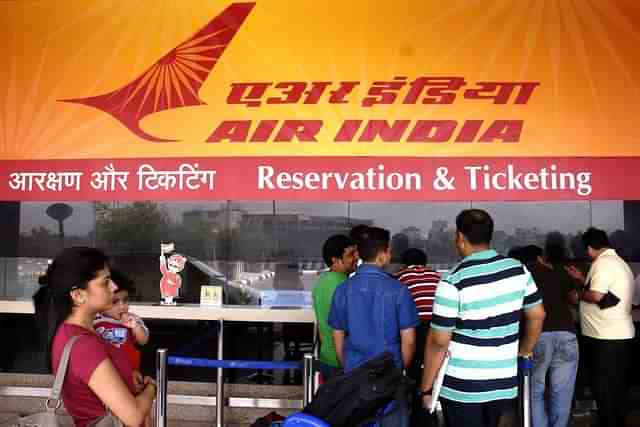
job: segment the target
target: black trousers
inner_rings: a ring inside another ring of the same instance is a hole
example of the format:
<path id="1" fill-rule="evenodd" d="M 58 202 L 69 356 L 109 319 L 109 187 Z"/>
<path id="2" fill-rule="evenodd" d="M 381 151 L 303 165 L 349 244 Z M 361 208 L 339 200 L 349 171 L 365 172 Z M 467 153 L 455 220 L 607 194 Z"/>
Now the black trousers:
<path id="1" fill-rule="evenodd" d="M 444 421 L 446 427 L 498 427 L 502 415 L 508 407 L 514 403 L 512 400 L 501 400 L 483 403 L 461 403 L 452 401 L 445 399 L 441 399 L 441 403 L 443 408 Z"/>
<path id="2" fill-rule="evenodd" d="M 631 349 L 632 339 L 622 340 L 604 340 L 585 337 L 585 343 L 591 357 L 592 390 L 598 409 L 598 427 L 624 427 L 627 411 L 627 401 L 628 397 Z"/>

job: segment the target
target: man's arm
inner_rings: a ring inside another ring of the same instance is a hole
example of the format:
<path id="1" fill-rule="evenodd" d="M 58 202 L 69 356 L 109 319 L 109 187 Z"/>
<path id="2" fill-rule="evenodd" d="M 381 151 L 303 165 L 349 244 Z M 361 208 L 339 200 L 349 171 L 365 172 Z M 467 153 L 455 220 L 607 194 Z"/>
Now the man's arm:
<path id="1" fill-rule="evenodd" d="M 409 328 L 407 329 L 403 329 L 400 331 L 401 345 L 401 351 L 403 362 L 404 368 L 409 368 L 412 362 L 415 353 L 416 345 L 416 337 L 415 328 Z"/>
<path id="2" fill-rule="evenodd" d="M 543 305 L 540 303 L 524 310 L 525 326 L 525 331 L 523 336 L 520 341 L 519 350 L 519 356 L 528 356 L 532 354 L 535 345 L 542 330 L 544 321 L 546 314 Z"/>
<path id="3" fill-rule="evenodd" d="M 608 289 L 609 287 L 604 277 L 600 274 L 594 274 L 591 279 L 589 289 L 584 289 L 580 291 L 575 291 L 575 292 L 571 299 L 575 301 L 583 301 L 596 304 L 606 295 L 606 292 L 601 292 L 593 289 L 598 288 Z M 584 274 L 574 266 L 565 267 L 565 269 L 570 276 L 584 285 L 586 281 Z"/>
<path id="4" fill-rule="evenodd" d="M 597 304 L 605 295 L 605 293 L 589 289 L 585 289 L 581 290 L 573 290 L 569 291 L 569 295 L 568 300 L 570 304 L 577 305 L 581 301 Z"/>
<path id="5" fill-rule="evenodd" d="M 578 299 L 587 302 L 596 304 L 597 303 L 606 295 L 602 293 L 597 291 L 591 290 L 585 290 L 581 292 L 578 292 Z"/>
<path id="6" fill-rule="evenodd" d="M 346 298 L 344 294 L 344 289 L 345 283 L 342 283 L 336 290 L 331 301 L 331 307 L 329 312 L 328 323 L 329 326 L 332 330 L 332 335 L 336 351 L 336 356 L 341 366 L 345 367 L 344 344 L 346 338 L 346 334 L 349 329 L 347 318 L 348 311 L 346 305 Z"/>
<path id="7" fill-rule="evenodd" d="M 432 388 L 438 371 L 442 364 L 450 343 L 452 335 L 452 331 L 448 330 L 440 330 L 431 328 L 428 334 L 424 357 L 424 366 L 421 385 L 421 390 L 426 391 Z"/>
<path id="8" fill-rule="evenodd" d="M 416 335 L 415 328 L 419 323 L 419 318 L 415 302 L 410 293 L 407 287 L 403 285 L 401 291 L 398 301 L 398 324 L 400 331 L 400 339 L 403 368 L 407 368 L 412 364 L 415 353 L 416 345 Z"/>
<path id="9" fill-rule="evenodd" d="M 336 353 L 337 358 L 341 366 L 345 367 L 344 362 L 344 349 L 345 331 L 333 329 L 332 334 L 334 341 Z"/>

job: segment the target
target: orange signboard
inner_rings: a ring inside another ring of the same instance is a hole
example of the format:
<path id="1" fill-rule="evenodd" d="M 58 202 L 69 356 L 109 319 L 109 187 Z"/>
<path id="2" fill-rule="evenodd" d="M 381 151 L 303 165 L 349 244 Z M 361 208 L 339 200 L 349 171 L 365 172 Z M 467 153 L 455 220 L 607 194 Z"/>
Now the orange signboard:
<path id="1" fill-rule="evenodd" d="M 217 199 L 362 200 L 557 200 L 640 199 L 640 168 L 640 131 L 636 123 L 640 104 L 640 6 L 631 0 L 547 1 L 464 0 L 371 2 L 362 0 L 321 2 L 276 0 L 248 2 L 219 1 L 97 0 L 69 0 L 62 2 L 0 1 L 0 42 L 3 64 L 0 70 L 0 200 L 213 200 Z"/>
<path id="2" fill-rule="evenodd" d="M 517 2 L 497 0 L 444 2 L 405 0 L 372 3 L 364 0 L 319 2 L 275 0 L 246 3 L 223 1 L 168 2 L 157 1 L 70 0 L 62 2 L 0 1 L 2 65 L 0 74 L 0 160 L 207 157 L 354 156 L 393 157 L 632 157 L 640 155 L 640 136 L 636 115 L 640 108 L 639 5 L 627 0 Z"/>

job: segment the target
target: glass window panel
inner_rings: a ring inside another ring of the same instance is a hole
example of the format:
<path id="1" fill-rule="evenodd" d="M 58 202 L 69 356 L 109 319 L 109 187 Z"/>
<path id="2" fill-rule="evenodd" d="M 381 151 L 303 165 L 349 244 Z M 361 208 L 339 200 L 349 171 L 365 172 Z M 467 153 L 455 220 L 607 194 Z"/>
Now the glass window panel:
<path id="1" fill-rule="evenodd" d="M 232 234 L 229 243 L 229 280 L 246 284 L 257 290 L 311 290 L 317 278 L 317 272 L 325 268 L 322 258 L 321 249 L 324 242 L 330 235 L 348 232 L 347 202 L 326 203 L 302 202 L 262 202 L 240 201 L 230 203 L 230 210 L 238 212 L 239 225 Z"/>
<path id="2" fill-rule="evenodd" d="M 95 217 L 93 204 L 86 202 L 21 202 L 18 209 L 19 217 L 17 248 L 13 254 L 2 259 L 0 269 L 0 279 L 3 283 L 0 287 L 0 297 L 15 298 L 30 298 L 38 288 L 37 277 L 45 271 L 49 262 L 63 247 L 78 246 L 92 246 L 94 242 L 94 233 Z M 4 230 L 12 234 L 15 230 Z"/>
<path id="3" fill-rule="evenodd" d="M 637 214 L 640 213 L 640 202 L 604 201 L 591 202 L 592 208 L 593 226 L 603 229 L 608 233 L 611 244 L 616 249 L 617 253 L 627 260 L 638 262 L 640 261 L 640 237 L 637 232 L 638 228 L 636 224 L 640 224 L 640 219 Z"/>
<path id="4" fill-rule="evenodd" d="M 350 224 L 364 223 L 385 228 L 391 232 L 392 238 L 392 249 L 394 266 L 390 266 L 390 270 L 397 269 L 403 252 L 411 247 L 415 247 L 426 251 L 431 266 L 438 269 L 447 269 L 458 260 L 453 243 L 455 227 L 455 217 L 460 211 L 469 207 L 469 203 L 420 203 L 398 202 L 389 203 L 377 202 L 355 202 L 350 204 Z"/>
<path id="5" fill-rule="evenodd" d="M 226 202 L 192 203 L 140 202 L 101 204 L 96 208 L 96 245 L 107 252 L 111 258 L 114 266 L 129 275 L 136 283 L 136 300 L 155 302 L 160 300 L 159 283 L 162 275 L 159 268 L 160 243 L 174 243 L 175 252 L 186 257 L 187 261 L 181 274 L 182 282 L 178 301 L 184 303 L 198 303 L 200 299 L 200 289 L 202 285 L 213 284 L 226 285 L 226 276 L 219 266 L 224 266 L 227 259 L 226 247 L 221 242 L 220 236 L 229 231 L 229 217 Z"/>
<path id="6" fill-rule="evenodd" d="M 591 207 L 592 226 L 603 229 L 608 233 L 611 233 L 617 230 L 624 230 L 625 227 L 624 222 L 624 210 L 622 201 L 594 201 L 590 203 Z"/>
<path id="7" fill-rule="evenodd" d="M 582 232 L 590 226 L 591 220 L 589 202 L 474 202 L 472 207 L 483 209 L 489 212 L 494 221 L 494 234 L 492 245 L 499 253 L 506 254 L 511 248 L 530 244 L 534 244 L 544 248 L 546 239 L 550 232 L 559 232 L 565 239 L 565 243 L 569 252 L 568 255 L 580 258 L 585 255 L 579 238 Z"/>

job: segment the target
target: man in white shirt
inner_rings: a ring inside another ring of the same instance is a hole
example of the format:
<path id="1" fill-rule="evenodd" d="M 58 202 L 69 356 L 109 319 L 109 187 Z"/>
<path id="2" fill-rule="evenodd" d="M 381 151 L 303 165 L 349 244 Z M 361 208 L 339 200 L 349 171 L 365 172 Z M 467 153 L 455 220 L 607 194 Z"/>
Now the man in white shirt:
<path id="1" fill-rule="evenodd" d="M 634 289 L 634 279 L 632 271 L 624 260 L 618 256 L 615 250 L 611 248 L 607 235 L 602 229 L 590 228 L 582 235 L 582 242 L 593 262 L 586 277 L 574 267 L 567 268 L 568 273 L 584 284 L 584 290 L 576 292 L 574 297 L 579 300 L 579 310 L 582 333 L 585 337 L 585 342 L 592 359 L 591 373 L 593 390 L 598 409 L 599 426 L 625 426 L 628 383 L 632 340 L 635 333 L 631 312 Z"/>

